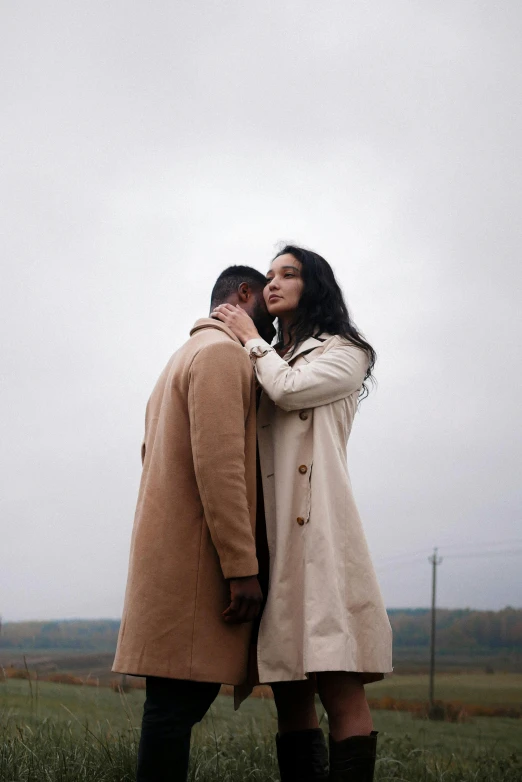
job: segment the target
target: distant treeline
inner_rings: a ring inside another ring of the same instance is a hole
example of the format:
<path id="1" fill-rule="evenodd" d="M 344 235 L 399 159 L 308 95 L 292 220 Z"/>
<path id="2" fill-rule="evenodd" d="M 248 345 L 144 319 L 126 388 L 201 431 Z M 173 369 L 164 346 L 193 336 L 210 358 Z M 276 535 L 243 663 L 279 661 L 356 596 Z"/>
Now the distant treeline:
<path id="1" fill-rule="evenodd" d="M 522 652 L 522 609 L 507 608 L 499 611 L 482 611 L 466 609 L 449 610 L 445 609 L 437 609 L 436 635 L 438 651 L 469 652 L 508 650 Z M 392 609 L 388 611 L 394 635 L 394 646 L 403 649 L 428 647 L 430 642 L 431 614 L 429 609 Z"/>
<path id="2" fill-rule="evenodd" d="M 2 624 L 0 632 L 0 649 L 47 650 L 51 649 L 55 650 L 102 651 L 107 652 L 115 649 L 120 624 L 120 620 L 70 620 L 39 622 L 8 622 Z"/>
<path id="3" fill-rule="evenodd" d="M 437 647 L 440 651 L 473 653 L 506 650 L 522 653 L 522 609 L 507 608 L 500 611 L 479 611 L 467 609 L 458 610 L 438 609 L 437 614 Z M 0 631 L 0 650 L 67 650 L 109 652 L 115 649 L 120 622 L 116 620 L 66 620 L 43 622 L 9 622 L 2 625 Z M 390 609 L 389 614 L 394 634 L 394 646 L 398 649 L 419 649 L 430 646 L 430 613 L 428 609 Z"/>

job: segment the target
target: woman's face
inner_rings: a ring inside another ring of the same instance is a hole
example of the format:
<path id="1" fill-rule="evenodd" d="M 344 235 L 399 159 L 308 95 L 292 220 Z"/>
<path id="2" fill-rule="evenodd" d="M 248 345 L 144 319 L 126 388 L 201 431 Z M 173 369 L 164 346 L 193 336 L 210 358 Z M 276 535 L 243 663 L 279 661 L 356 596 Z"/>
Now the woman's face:
<path id="1" fill-rule="evenodd" d="M 271 316 L 276 317 L 296 311 L 304 288 L 304 284 L 301 274 L 302 264 L 290 254 L 284 254 L 274 259 L 267 274 L 267 283 L 264 289 L 264 296 L 267 308 Z"/>

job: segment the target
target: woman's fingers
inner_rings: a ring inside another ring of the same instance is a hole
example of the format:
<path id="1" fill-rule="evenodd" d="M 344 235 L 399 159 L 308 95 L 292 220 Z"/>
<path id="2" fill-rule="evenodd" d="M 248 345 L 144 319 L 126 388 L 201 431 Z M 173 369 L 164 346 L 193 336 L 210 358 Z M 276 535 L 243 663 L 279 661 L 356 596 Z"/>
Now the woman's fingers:
<path id="1" fill-rule="evenodd" d="M 214 309 L 211 316 L 220 320 L 229 326 L 234 327 L 241 327 L 241 314 L 245 314 L 240 308 L 238 312 L 230 305 L 221 305 Z"/>
<path id="2" fill-rule="evenodd" d="M 243 344 L 250 338 L 254 338 L 259 336 L 256 326 L 250 316 L 238 305 L 234 306 L 230 304 L 223 304 L 218 306 L 211 312 L 211 317 L 218 319 L 233 331 L 233 332 Z"/>
<path id="3" fill-rule="evenodd" d="M 229 304 L 220 305 L 213 309 L 212 315 L 217 314 L 215 315 L 220 315 L 226 317 L 232 317 L 236 316 L 240 313 L 245 313 L 241 308 L 236 309 Z"/>
<path id="4" fill-rule="evenodd" d="M 231 305 L 227 304 L 225 305 L 220 305 L 212 310 L 211 316 L 222 321 L 226 323 L 231 322 L 231 317 L 235 312 L 234 308 Z"/>
<path id="5" fill-rule="evenodd" d="M 225 311 L 232 312 L 236 312 L 236 308 L 234 308 L 231 304 L 227 303 L 226 304 L 218 305 L 214 308 L 213 312 L 221 312 Z"/>

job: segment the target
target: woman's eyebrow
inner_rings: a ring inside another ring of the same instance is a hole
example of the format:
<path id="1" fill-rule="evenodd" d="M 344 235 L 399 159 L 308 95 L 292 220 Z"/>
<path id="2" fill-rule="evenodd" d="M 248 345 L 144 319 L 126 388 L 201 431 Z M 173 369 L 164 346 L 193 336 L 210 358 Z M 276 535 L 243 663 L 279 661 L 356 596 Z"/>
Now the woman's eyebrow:
<path id="1" fill-rule="evenodd" d="M 298 268 L 291 265 L 287 265 L 280 268 L 283 270 L 292 270 L 300 274 L 300 270 Z M 274 274 L 273 270 L 269 270 L 265 275 L 268 279 L 268 275 L 272 275 Z"/>

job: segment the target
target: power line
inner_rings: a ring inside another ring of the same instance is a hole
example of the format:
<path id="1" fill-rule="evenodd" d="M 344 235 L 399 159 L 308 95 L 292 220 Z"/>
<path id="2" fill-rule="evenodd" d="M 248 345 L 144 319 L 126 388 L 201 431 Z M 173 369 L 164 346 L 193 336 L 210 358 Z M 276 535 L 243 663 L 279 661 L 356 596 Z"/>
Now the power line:
<path id="1" fill-rule="evenodd" d="M 425 563 L 425 556 L 421 556 L 411 560 L 407 560 L 402 562 L 398 562 L 390 563 L 383 565 L 377 565 L 375 569 L 379 572 L 385 571 L 396 570 L 400 569 L 402 567 L 419 563 Z"/>
<path id="2" fill-rule="evenodd" d="M 509 539 L 505 539 L 500 541 L 489 541 L 477 542 L 473 545 L 478 548 L 491 547 L 502 545 L 513 545 L 522 544 L 522 538 L 513 538 Z M 447 543 L 440 547 L 446 549 L 450 548 L 455 549 L 467 549 L 469 544 L 455 543 Z"/>
<path id="3" fill-rule="evenodd" d="M 413 552 L 405 552 L 402 554 L 397 554 L 385 557 L 377 557 L 376 560 L 385 563 L 391 563 L 397 560 L 406 558 L 417 557 L 426 557 L 427 549 L 422 549 L 424 550 Z"/>
<path id="4" fill-rule="evenodd" d="M 379 565 L 387 566 L 395 563 L 400 564 L 407 564 L 414 561 L 421 561 L 428 553 L 426 549 L 420 551 L 408 552 L 382 557 L 376 557 L 376 561 Z M 465 558 L 469 556 L 487 556 L 507 554 L 509 555 L 521 553 L 522 549 L 509 549 L 504 552 L 498 552 L 489 550 L 484 552 L 478 551 L 472 551 L 462 555 L 445 552 L 449 549 L 468 549 L 469 545 L 453 544 L 447 545 L 439 546 L 439 549 L 444 550 L 446 557 L 458 558 Z M 492 549 L 499 546 L 504 546 L 514 544 L 522 544 L 522 538 L 495 541 L 479 543 L 474 545 L 473 549 Z"/>
<path id="5" fill-rule="evenodd" d="M 460 554 L 444 553 L 444 558 L 449 559 L 464 560 L 469 559 L 498 557 L 503 557 L 518 556 L 522 555 L 522 548 L 503 551 L 475 552 L 471 552 Z M 425 562 L 426 552 L 423 556 L 419 556 L 407 559 L 379 564 L 377 559 L 375 568 L 376 572 L 384 572 L 397 571 L 401 568 Z"/>
<path id="6" fill-rule="evenodd" d="M 518 555 L 522 554 L 522 548 L 517 550 L 498 551 L 482 552 L 470 552 L 466 554 L 445 554 L 445 558 L 460 559 L 467 559 L 500 556 L 509 556 Z"/>

